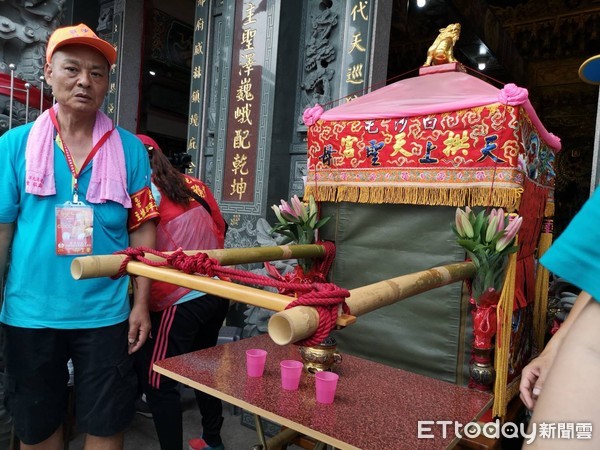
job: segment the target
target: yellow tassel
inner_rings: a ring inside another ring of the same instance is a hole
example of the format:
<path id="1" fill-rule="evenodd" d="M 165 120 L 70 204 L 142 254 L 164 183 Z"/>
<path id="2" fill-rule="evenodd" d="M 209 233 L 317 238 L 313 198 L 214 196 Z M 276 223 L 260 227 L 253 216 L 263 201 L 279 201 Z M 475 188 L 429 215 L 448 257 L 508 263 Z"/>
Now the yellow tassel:
<path id="1" fill-rule="evenodd" d="M 544 216 L 547 217 L 553 217 L 554 215 L 555 209 L 555 205 L 553 201 L 547 201 L 545 207 Z"/>
<path id="2" fill-rule="evenodd" d="M 548 305 L 549 271 L 540 264 L 538 264 L 536 274 L 535 296 L 533 321 L 534 331 L 536 339 L 537 349 L 540 352 L 543 348 L 545 343 L 547 311 Z M 553 236 L 551 222 L 547 220 L 543 227 L 544 229 L 540 236 L 538 247 L 538 259 L 551 247 Z"/>
<path id="3" fill-rule="evenodd" d="M 508 397 L 507 389 L 508 375 L 508 367 L 511 336 L 511 328 L 514 302 L 514 298 L 516 278 L 516 266 L 517 254 L 512 252 L 509 256 L 504 283 L 497 310 L 497 326 L 498 332 L 496 336 L 495 355 L 495 367 L 496 375 L 494 389 L 493 417 L 499 417 L 502 421 L 506 415 L 508 402 L 512 399 Z"/>
<path id="4" fill-rule="evenodd" d="M 387 203 L 396 204 L 408 204 L 438 206 L 448 206 L 461 207 L 465 205 L 476 206 L 486 206 L 502 207 L 510 212 L 518 210 L 523 192 L 522 188 L 495 187 L 492 191 L 489 187 L 447 187 L 442 188 L 434 187 L 394 186 L 350 186 L 339 184 L 318 185 L 309 183 L 305 189 L 305 198 L 312 194 L 317 201 L 341 202 L 351 202 L 377 204 Z"/>

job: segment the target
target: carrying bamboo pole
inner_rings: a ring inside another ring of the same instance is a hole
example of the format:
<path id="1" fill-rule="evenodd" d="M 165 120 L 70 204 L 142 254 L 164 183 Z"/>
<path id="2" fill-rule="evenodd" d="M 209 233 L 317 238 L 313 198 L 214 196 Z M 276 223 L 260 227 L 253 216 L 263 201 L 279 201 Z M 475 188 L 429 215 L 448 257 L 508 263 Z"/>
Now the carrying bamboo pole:
<path id="1" fill-rule="evenodd" d="M 405 275 L 358 288 L 350 290 L 350 295 L 346 300 L 351 316 L 357 317 L 379 308 L 389 305 L 426 291 L 462 280 L 473 277 L 476 270 L 475 265 L 471 262 L 463 262 L 433 268 L 423 271 Z M 270 319 L 268 325 L 268 332 L 273 341 L 280 345 L 284 345 L 305 339 L 313 335 L 318 327 L 318 318 L 311 315 L 308 309 L 314 309 L 304 306 L 299 306 L 274 314 Z"/>
<path id="2" fill-rule="evenodd" d="M 188 274 L 169 267 L 154 267 L 138 261 L 129 261 L 126 267 L 127 272 L 131 275 L 143 276 L 154 280 L 166 282 L 190 289 L 197 290 L 235 301 L 275 311 L 283 311 L 293 299 L 288 296 L 208 277 Z M 308 245 L 290 245 L 249 248 L 238 248 L 207 250 L 184 250 L 185 255 L 191 256 L 200 253 L 205 253 L 211 258 L 216 260 L 222 265 L 229 265 L 298 258 L 323 257 L 326 249 L 320 245 L 310 244 Z M 116 255 L 99 255 L 74 258 L 71 267 L 71 273 L 74 279 L 79 280 L 100 277 L 108 277 L 117 275 L 123 262 L 128 256 L 118 254 Z M 346 326 L 354 322 L 356 318 L 346 315 L 341 315 L 336 322 L 338 326 Z M 307 308 L 311 323 L 318 323 L 319 317 L 315 308 Z M 159 262 L 166 261 L 162 257 L 149 253 L 144 256 L 148 260 Z M 163 252 L 168 255 L 174 252 Z"/>
<path id="3" fill-rule="evenodd" d="M 217 296 L 239 302 L 245 303 L 274 311 L 283 311 L 294 298 L 288 296 L 271 292 L 265 290 L 225 281 L 215 278 L 199 275 L 194 275 L 185 273 L 172 268 L 150 266 L 140 262 L 129 262 L 127 265 L 127 272 L 132 275 L 136 275 L 172 284 L 186 288 L 200 291 Z"/>
<path id="4" fill-rule="evenodd" d="M 278 260 L 305 258 L 317 258 L 325 255 L 325 247 L 315 244 L 306 245 L 289 245 L 246 248 L 237 248 L 206 250 L 185 250 L 184 254 L 190 256 L 205 252 L 209 257 L 218 261 L 221 266 L 253 263 Z M 75 280 L 99 277 L 110 277 L 118 274 L 121 264 L 128 256 L 117 253 L 116 255 L 102 255 L 79 257 L 75 258 L 71 265 L 71 274 Z M 165 258 L 149 253 L 144 256 L 148 261 L 163 262 Z M 163 252 L 168 255 L 174 252 Z"/>
<path id="5" fill-rule="evenodd" d="M 298 306 L 285 310 L 293 298 L 264 290 L 203 276 L 187 274 L 172 268 L 151 266 L 137 261 L 130 261 L 125 268 L 130 275 L 137 275 L 169 283 L 277 312 L 270 319 L 268 326 L 269 335 L 276 344 L 284 345 L 305 339 L 315 334 L 319 324 L 319 316 L 316 308 L 308 306 Z M 437 267 L 379 282 L 351 290 L 346 302 L 350 311 L 350 315 L 340 314 L 336 322 L 336 326 L 346 326 L 355 322 L 356 317 L 426 291 L 474 276 L 476 269 L 472 262 L 462 262 Z M 236 264 L 232 261 L 258 262 L 260 253 L 263 258 L 269 255 L 273 260 L 286 258 L 305 257 L 306 253 L 299 257 L 299 252 L 324 252 L 324 248 L 317 245 L 294 246 L 258 247 L 264 252 L 252 252 L 253 249 L 234 249 L 202 251 L 185 251 L 189 255 L 201 252 L 214 255 L 222 264 Z M 72 276 L 77 279 L 116 275 L 125 256 L 121 254 L 75 258 L 71 267 Z M 245 250 L 242 252 L 232 252 L 232 250 Z"/>

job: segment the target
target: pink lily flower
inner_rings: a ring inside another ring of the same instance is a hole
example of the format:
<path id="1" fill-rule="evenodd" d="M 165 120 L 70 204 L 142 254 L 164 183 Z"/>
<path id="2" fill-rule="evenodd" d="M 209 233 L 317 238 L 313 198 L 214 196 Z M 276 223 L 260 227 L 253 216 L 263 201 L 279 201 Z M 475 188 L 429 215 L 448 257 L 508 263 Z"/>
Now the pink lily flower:
<path id="1" fill-rule="evenodd" d="M 272 207 L 271 207 L 275 214 L 278 220 L 281 224 L 285 225 L 287 224 L 287 220 L 283 217 L 281 211 L 280 206 L 276 205 L 272 205 Z"/>
<path id="2" fill-rule="evenodd" d="M 496 244 L 496 251 L 500 252 L 505 249 L 508 245 L 512 243 L 520 228 L 522 223 L 522 217 L 518 216 L 516 219 L 510 220 L 508 226 L 506 227 L 504 236 L 501 237 Z"/>
<path id="3" fill-rule="evenodd" d="M 305 205 L 300 201 L 297 195 L 294 195 L 291 200 L 291 204 L 294 211 L 296 217 L 301 218 L 305 222 L 308 218 L 308 213 L 307 213 Z"/>
<path id="4" fill-rule="evenodd" d="M 456 228 L 459 234 L 463 237 L 473 238 L 474 234 L 473 228 L 471 223 L 469 220 L 468 213 L 464 211 L 459 208 L 456 209 L 455 222 Z"/>
<path id="5" fill-rule="evenodd" d="M 496 232 L 504 231 L 505 227 L 505 213 L 503 209 L 504 208 L 499 208 L 496 210 L 496 214 L 498 218 L 498 224 Z"/>
<path id="6" fill-rule="evenodd" d="M 497 226 L 499 218 L 498 217 L 493 210 L 488 217 L 488 222 L 486 230 L 485 241 L 486 242 L 491 242 L 493 238 L 497 232 Z"/>
<path id="7" fill-rule="evenodd" d="M 290 205 L 289 203 L 284 200 L 281 200 L 281 204 L 279 208 L 281 212 L 289 215 L 293 217 L 298 217 L 294 210 Z"/>

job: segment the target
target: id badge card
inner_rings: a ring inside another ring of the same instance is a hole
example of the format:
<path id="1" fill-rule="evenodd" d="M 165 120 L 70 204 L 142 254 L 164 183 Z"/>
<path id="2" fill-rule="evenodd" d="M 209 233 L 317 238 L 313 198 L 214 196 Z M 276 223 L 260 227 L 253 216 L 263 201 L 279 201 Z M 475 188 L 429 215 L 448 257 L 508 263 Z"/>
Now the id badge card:
<path id="1" fill-rule="evenodd" d="M 69 202 L 55 207 L 56 255 L 82 255 L 91 254 L 93 249 L 93 207 L 80 203 L 74 203 Z"/>

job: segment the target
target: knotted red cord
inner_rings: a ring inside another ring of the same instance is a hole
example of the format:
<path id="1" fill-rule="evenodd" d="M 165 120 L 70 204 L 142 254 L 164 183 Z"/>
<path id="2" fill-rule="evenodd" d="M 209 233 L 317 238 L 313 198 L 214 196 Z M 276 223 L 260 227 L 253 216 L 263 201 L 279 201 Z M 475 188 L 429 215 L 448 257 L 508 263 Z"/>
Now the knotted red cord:
<path id="1" fill-rule="evenodd" d="M 193 255 L 186 255 L 181 248 L 170 254 L 166 254 L 150 248 L 143 247 L 129 248 L 114 253 L 126 255 L 116 275 L 110 278 L 116 279 L 127 274 L 126 267 L 130 261 L 135 260 L 156 267 L 171 267 L 189 274 L 198 274 L 213 277 L 228 281 L 235 281 L 249 285 L 267 286 L 276 288 L 281 292 L 294 292 L 297 298 L 287 305 L 286 309 L 296 306 L 311 306 L 316 308 L 319 314 L 319 323 L 318 328 L 314 335 L 307 339 L 296 343 L 304 346 L 318 345 L 326 339 L 335 326 L 340 308 L 346 314 L 351 313 L 344 299 L 350 295 L 348 290 L 341 288 L 332 283 L 314 281 L 292 282 L 223 266 L 215 259 L 210 257 L 205 253 L 200 253 Z M 330 242 L 319 242 L 325 249 L 324 257 L 315 261 L 323 280 L 330 268 L 335 255 L 335 245 Z M 153 261 L 143 257 L 147 253 L 153 254 L 164 259 L 164 261 Z"/>
<path id="2" fill-rule="evenodd" d="M 297 306 L 311 306 L 316 308 L 319 315 L 319 322 L 318 327 L 313 336 L 304 340 L 297 342 L 297 345 L 310 346 L 318 345 L 324 341 L 335 327 L 338 315 L 340 305 L 343 312 L 347 314 L 351 314 L 349 308 L 345 302 L 345 298 L 350 295 L 349 291 L 341 288 L 331 283 L 311 283 L 315 289 L 300 296 L 289 304 L 286 308 L 287 309 Z"/>
<path id="3" fill-rule="evenodd" d="M 151 266 L 159 267 L 167 265 L 166 261 L 154 261 L 144 258 L 145 253 L 150 253 L 165 258 L 168 256 L 153 249 L 145 247 L 135 247 L 137 248 L 128 247 L 127 249 L 115 252 L 114 254 L 122 254 L 126 256 L 123 260 L 116 275 L 109 277 L 112 279 L 117 279 L 126 275 L 127 275 L 126 267 L 128 263 L 132 261 L 139 261 Z"/>

